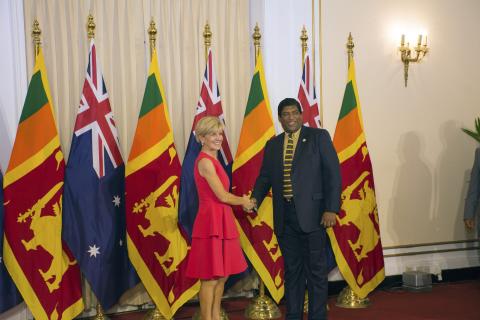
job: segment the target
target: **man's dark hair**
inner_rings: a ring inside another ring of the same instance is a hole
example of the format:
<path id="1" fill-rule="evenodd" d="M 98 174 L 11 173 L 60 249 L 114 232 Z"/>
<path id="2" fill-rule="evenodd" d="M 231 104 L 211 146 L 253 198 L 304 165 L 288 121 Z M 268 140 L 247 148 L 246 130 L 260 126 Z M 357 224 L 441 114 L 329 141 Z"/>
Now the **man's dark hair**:
<path id="1" fill-rule="evenodd" d="M 300 114 L 301 112 L 302 114 L 302 109 L 300 103 L 294 98 L 285 98 L 279 103 L 277 111 L 278 112 L 278 116 L 281 117 L 281 114 L 284 108 L 288 106 L 296 106 Z"/>

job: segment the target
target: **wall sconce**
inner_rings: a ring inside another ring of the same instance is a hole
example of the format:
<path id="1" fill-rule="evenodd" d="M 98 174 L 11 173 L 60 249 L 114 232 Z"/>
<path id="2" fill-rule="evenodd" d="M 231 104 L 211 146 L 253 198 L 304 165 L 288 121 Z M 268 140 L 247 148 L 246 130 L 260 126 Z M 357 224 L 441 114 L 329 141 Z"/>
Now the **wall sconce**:
<path id="1" fill-rule="evenodd" d="M 418 41 L 417 46 L 412 49 L 416 52 L 415 57 L 412 57 L 412 51 L 409 46 L 408 42 L 405 46 L 405 36 L 406 35 L 402 34 L 401 39 L 401 46 L 398 48 L 401 53 L 401 60 L 404 64 L 404 73 L 405 87 L 407 87 L 408 77 L 408 70 L 410 62 L 420 62 L 427 53 L 428 52 L 427 43 L 427 36 L 425 36 L 425 41 L 422 45 L 422 40 L 423 36 L 421 35 L 418 36 Z"/>

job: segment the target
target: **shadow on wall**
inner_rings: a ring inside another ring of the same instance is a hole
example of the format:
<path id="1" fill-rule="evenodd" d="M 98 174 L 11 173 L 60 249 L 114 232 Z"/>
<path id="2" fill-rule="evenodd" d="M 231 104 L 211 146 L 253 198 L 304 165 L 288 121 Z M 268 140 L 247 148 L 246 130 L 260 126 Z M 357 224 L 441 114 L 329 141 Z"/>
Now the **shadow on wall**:
<path id="1" fill-rule="evenodd" d="M 439 155 L 436 167 L 435 182 L 436 191 L 435 196 L 435 206 L 433 212 L 440 224 L 436 227 L 436 231 L 444 235 L 444 241 L 462 240 L 473 237 L 465 230 L 463 220 L 465 198 L 468 187 L 469 173 L 469 167 L 465 168 L 465 155 L 470 153 L 470 158 L 473 161 L 473 153 L 469 152 L 469 148 L 466 135 L 462 132 L 460 123 L 451 120 L 441 124 L 439 133 L 442 144 L 442 149 Z M 469 165 L 474 162 L 467 161 Z"/>
<path id="2" fill-rule="evenodd" d="M 9 133 L 7 129 L 7 122 L 5 112 L 6 109 L 0 99 L 0 166 L 4 174 L 7 169 L 7 167 L 11 150 L 13 146 L 12 145 L 12 140 Z"/>
<path id="3" fill-rule="evenodd" d="M 396 172 L 393 187 L 393 195 L 389 210 L 393 214 L 389 215 L 388 224 L 388 229 L 393 233 L 391 237 L 397 245 L 402 245 L 418 243 L 429 242 L 429 235 L 434 231 L 428 231 L 434 223 L 430 217 L 432 197 L 432 174 L 423 156 L 425 147 L 425 143 L 416 132 L 408 132 L 400 137 L 398 148 L 398 154 L 400 158 L 400 165 Z"/>

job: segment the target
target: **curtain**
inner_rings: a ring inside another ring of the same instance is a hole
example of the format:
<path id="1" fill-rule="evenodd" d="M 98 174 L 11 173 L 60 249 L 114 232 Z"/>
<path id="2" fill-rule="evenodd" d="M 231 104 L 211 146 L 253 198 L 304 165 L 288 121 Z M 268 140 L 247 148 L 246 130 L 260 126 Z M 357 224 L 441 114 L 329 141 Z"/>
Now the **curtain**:
<path id="1" fill-rule="evenodd" d="M 24 0 L 25 17 L 27 69 L 30 78 L 34 62 L 34 46 L 30 35 L 34 19 L 38 20 L 42 33 L 41 37 L 51 91 L 63 150 L 67 159 L 86 71 L 89 45 L 86 27 L 88 14 L 93 14 L 95 25 L 95 42 L 119 135 L 122 154 L 126 162 L 133 137 L 145 86 L 149 62 L 149 36 L 147 32 L 151 19 L 155 20 L 157 31 L 157 48 L 160 70 L 171 118 L 175 142 L 182 160 L 191 129 L 205 65 L 205 52 L 203 32 L 208 20 L 212 34 L 212 50 L 227 127 L 227 134 L 231 148 L 235 152 L 247 99 L 253 67 L 250 56 L 251 40 L 249 26 L 249 0 L 141 0 L 137 1 L 121 0 L 84 1 Z M 149 300 L 142 286 L 122 300 L 122 304 L 142 304 Z M 95 302 L 87 286 L 85 293 L 87 308 L 93 306 Z"/>
<path id="2" fill-rule="evenodd" d="M 160 69 L 179 155 L 183 157 L 191 128 L 205 64 L 205 55 L 203 33 L 207 20 L 212 32 L 212 50 L 227 126 L 227 135 L 233 152 L 235 152 L 253 68 L 250 57 L 251 40 L 249 26 L 249 0 L 146 0 L 134 1 L 122 0 L 82 1 L 24 0 L 27 59 L 27 69 L 30 77 L 34 62 L 34 46 L 30 35 L 34 19 L 39 21 L 42 32 L 42 44 L 63 150 L 68 158 L 72 133 L 85 75 L 89 44 L 86 29 L 88 13 L 92 13 L 96 25 L 95 41 L 118 130 L 123 158 L 127 158 L 136 125 L 145 85 L 149 62 L 149 41 L 147 30 L 151 19 L 155 20 L 157 31 L 157 47 Z"/>

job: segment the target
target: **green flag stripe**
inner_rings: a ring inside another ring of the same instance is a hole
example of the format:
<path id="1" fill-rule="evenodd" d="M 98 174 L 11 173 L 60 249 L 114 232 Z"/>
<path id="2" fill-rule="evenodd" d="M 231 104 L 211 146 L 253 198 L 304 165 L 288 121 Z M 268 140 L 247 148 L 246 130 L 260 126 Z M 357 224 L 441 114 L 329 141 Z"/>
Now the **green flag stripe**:
<path id="1" fill-rule="evenodd" d="M 163 99 L 156 79 L 155 74 L 151 74 L 147 80 L 146 87 L 139 116 L 140 118 L 159 105 L 163 103 Z"/>
<path id="2" fill-rule="evenodd" d="M 257 73 L 255 73 L 252 79 L 250 91 L 249 95 L 246 109 L 244 117 L 246 117 L 260 102 L 264 100 L 264 97 L 261 85 L 259 73 L 258 71 Z"/>
<path id="3" fill-rule="evenodd" d="M 48 99 L 43 85 L 40 71 L 37 71 L 32 77 L 29 85 L 25 102 L 20 119 L 20 123 L 21 122 L 28 118 L 42 108 L 46 104 L 48 103 Z"/>
<path id="4" fill-rule="evenodd" d="M 339 120 L 343 118 L 345 116 L 352 110 L 357 107 L 357 103 L 355 95 L 353 86 L 352 81 L 349 81 L 346 86 L 341 109 L 339 117 Z"/>

